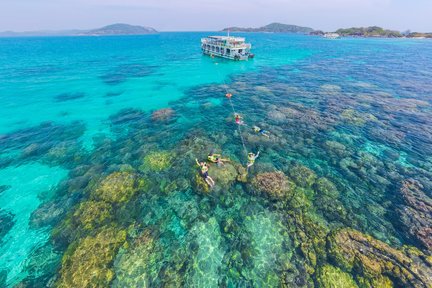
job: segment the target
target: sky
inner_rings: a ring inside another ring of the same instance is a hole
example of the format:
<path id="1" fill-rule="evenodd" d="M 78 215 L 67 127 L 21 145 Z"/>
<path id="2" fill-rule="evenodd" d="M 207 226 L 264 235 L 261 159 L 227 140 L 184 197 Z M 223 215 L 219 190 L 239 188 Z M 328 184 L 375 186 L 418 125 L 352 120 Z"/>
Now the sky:
<path id="1" fill-rule="evenodd" d="M 91 29 L 115 23 L 125 23 L 152 27 L 160 31 L 217 31 L 229 26 L 252 27 L 259 27 L 274 22 L 304 26 L 327 31 L 332 31 L 341 28 L 377 25 L 389 29 L 403 31 L 407 30 L 423 32 L 432 32 L 432 0 L 0 0 L 0 31 L 62 30 L 69 29 Z"/>

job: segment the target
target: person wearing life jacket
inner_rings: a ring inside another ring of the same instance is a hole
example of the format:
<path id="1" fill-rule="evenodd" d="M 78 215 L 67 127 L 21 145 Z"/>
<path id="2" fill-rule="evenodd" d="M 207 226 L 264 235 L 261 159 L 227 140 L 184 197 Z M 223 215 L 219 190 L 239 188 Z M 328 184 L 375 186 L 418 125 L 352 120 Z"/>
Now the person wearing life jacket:
<path id="1" fill-rule="evenodd" d="M 253 126 L 253 128 L 254 132 L 258 133 L 269 138 L 270 138 L 270 136 L 266 130 L 262 129 L 261 128 L 257 126 Z"/>
<path id="2" fill-rule="evenodd" d="M 244 121 L 243 121 L 241 116 L 238 114 L 236 114 L 234 115 L 235 119 L 235 123 L 239 125 L 244 125 Z"/>
<path id="3" fill-rule="evenodd" d="M 248 153 L 248 159 L 247 168 L 249 168 L 254 165 L 256 159 L 259 157 L 260 152 L 259 150 L 257 154 L 251 153 L 253 152 Z"/>
<path id="4" fill-rule="evenodd" d="M 197 158 L 196 161 L 197 164 L 200 168 L 201 175 L 209 186 L 212 188 L 215 184 L 214 180 L 208 175 L 209 166 L 204 162 L 199 162 Z"/>
<path id="5" fill-rule="evenodd" d="M 231 161 L 228 159 L 222 159 L 221 156 L 222 158 L 221 154 L 216 154 L 212 152 L 208 154 L 208 161 L 215 163 L 219 166 L 224 165 L 224 161 Z"/>

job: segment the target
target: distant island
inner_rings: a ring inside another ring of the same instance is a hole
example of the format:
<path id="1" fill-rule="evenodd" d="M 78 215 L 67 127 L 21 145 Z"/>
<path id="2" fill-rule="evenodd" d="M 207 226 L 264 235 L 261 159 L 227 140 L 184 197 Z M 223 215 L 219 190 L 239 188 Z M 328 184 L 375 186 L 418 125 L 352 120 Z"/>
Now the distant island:
<path id="1" fill-rule="evenodd" d="M 402 33 L 398 31 L 384 29 L 380 27 L 376 26 L 372 26 L 363 28 L 365 27 L 356 28 L 338 29 L 338 30 L 334 32 L 338 34 L 341 36 L 347 36 L 368 37 L 379 37 L 394 38 L 403 37 Z"/>
<path id="2" fill-rule="evenodd" d="M 121 23 L 117 23 L 100 28 L 88 30 L 73 30 L 51 31 L 39 31 L 17 32 L 10 31 L 0 32 L 0 37 L 12 37 L 35 36 L 103 36 L 126 35 L 142 35 L 147 34 L 158 33 L 154 28 L 148 27 L 125 24 Z"/>
<path id="3" fill-rule="evenodd" d="M 409 38 L 432 38 L 432 33 L 428 33 L 410 32 L 408 31 L 403 33 L 395 30 L 390 30 L 386 29 L 376 26 L 372 26 L 368 27 L 363 27 L 341 28 L 332 33 L 336 33 L 342 37 L 370 37 L 393 38 L 400 38 L 404 37 Z M 317 30 L 310 33 L 310 35 L 324 35 L 325 33 L 321 31 Z"/>
<path id="4" fill-rule="evenodd" d="M 282 33 L 297 33 L 308 34 L 314 31 L 314 29 L 308 27 L 304 27 L 295 25 L 291 25 L 279 23 L 272 23 L 265 26 L 257 28 L 251 28 L 231 27 L 225 28 L 221 31 L 240 32 L 261 32 Z"/>

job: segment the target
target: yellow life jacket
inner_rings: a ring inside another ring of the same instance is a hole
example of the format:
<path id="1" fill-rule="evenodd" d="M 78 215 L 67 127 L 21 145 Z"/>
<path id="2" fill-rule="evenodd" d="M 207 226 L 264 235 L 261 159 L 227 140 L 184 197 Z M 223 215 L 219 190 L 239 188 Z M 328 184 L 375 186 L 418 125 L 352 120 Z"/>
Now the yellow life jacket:
<path id="1" fill-rule="evenodd" d="M 213 155 L 209 155 L 208 158 L 209 161 L 216 163 L 217 161 L 217 157 Z"/>

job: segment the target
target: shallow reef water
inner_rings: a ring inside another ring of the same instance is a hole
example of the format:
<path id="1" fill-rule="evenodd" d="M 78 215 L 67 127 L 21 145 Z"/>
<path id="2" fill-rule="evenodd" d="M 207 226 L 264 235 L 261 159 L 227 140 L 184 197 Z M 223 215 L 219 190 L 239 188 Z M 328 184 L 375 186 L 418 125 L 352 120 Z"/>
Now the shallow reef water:
<path id="1" fill-rule="evenodd" d="M 243 63 L 203 57 L 197 47 L 202 33 L 162 33 L 143 37 L 113 37 L 53 39 L 2 39 L 0 63 L 9 69 L 1 74 L 0 100 L 8 118 L 0 121 L 0 287 L 432 287 L 432 86 L 430 80 L 432 68 L 432 42 L 415 40 L 345 39 L 334 41 L 308 36 L 251 33 L 245 36 L 255 45 L 256 59 Z M 200 175 L 195 160 L 205 161 L 210 152 L 222 154 L 226 165 L 210 164 L 209 174 L 217 183 L 211 189 Z M 30 51 L 31 65 L 17 56 L 30 48 L 53 53 L 44 58 Z M 253 167 L 246 169 L 247 152 L 259 153 Z M 236 126 L 232 109 L 241 114 L 246 125 Z M 254 125 L 266 130 L 270 137 L 254 133 Z M 225 96 L 227 91 L 233 94 L 230 102 Z"/>

